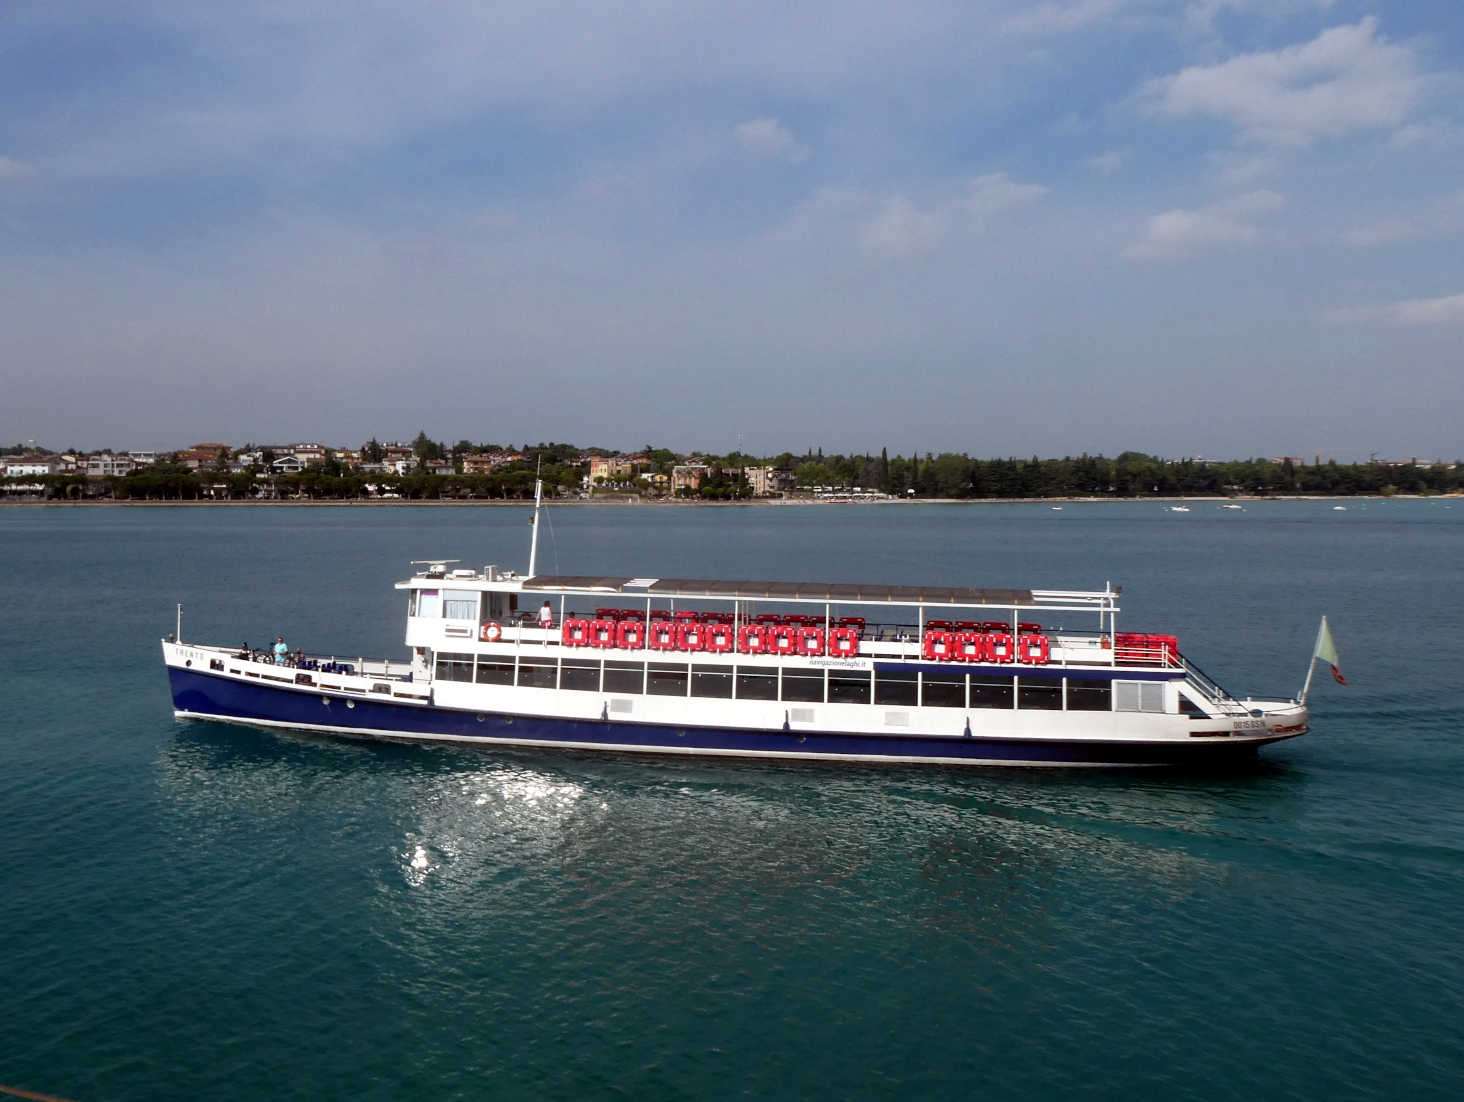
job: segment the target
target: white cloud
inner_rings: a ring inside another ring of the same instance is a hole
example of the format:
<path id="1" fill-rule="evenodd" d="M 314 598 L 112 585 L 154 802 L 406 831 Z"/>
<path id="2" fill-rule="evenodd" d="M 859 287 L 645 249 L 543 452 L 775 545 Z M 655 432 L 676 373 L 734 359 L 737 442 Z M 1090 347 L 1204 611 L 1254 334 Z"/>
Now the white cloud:
<path id="1" fill-rule="evenodd" d="M 1269 15 L 1273 17 L 1289 13 L 1293 11 L 1332 7 L 1336 0 L 1194 0 L 1185 11 L 1185 18 L 1191 25 L 1207 31 L 1213 30 L 1216 18 L 1226 10 Z"/>
<path id="2" fill-rule="evenodd" d="M 1391 144 L 1400 149 L 1405 149 L 1420 145 L 1443 147 L 1457 144 L 1464 135 L 1464 131 L 1458 124 L 1446 119 L 1435 119 L 1425 122 L 1411 124 L 1401 127 L 1392 135 Z"/>
<path id="3" fill-rule="evenodd" d="M 1420 94 L 1422 83 L 1412 52 L 1377 35 L 1378 20 L 1370 15 L 1356 24 L 1328 29 L 1310 42 L 1276 51 L 1238 55 L 1216 65 L 1189 67 L 1176 74 L 1150 81 L 1145 91 L 1155 111 L 1175 117 L 1210 116 L 1232 123 L 1248 139 L 1274 144 L 1304 144 L 1320 137 L 1337 136 L 1360 129 L 1401 125 Z"/>
<path id="4" fill-rule="evenodd" d="M 1175 209 L 1152 216 L 1148 221 L 1144 239 L 1125 250 L 1124 258 L 1142 262 L 1178 260 L 1203 252 L 1255 244 L 1262 239 L 1263 231 L 1257 220 L 1280 209 L 1285 203 L 1284 196 L 1263 189 L 1227 199 L 1195 210 Z"/>
<path id="5" fill-rule="evenodd" d="M 14 179 L 29 175 L 33 170 L 32 166 L 25 162 L 5 156 L 0 156 L 0 179 Z"/>
<path id="6" fill-rule="evenodd" d="M 1446 198 L 1426 205 L 1408 214 L 1395 214 L 1371 223 L 1351 228 L 1342 232 L 1339 237 L 1346 244 L 1359 247 L 1369 247 L 1425 238 L 1454 235 L 1464 230 L 1464 190 Z"/>
<path id="7" fill-rule="evenodd" d="M 1464 325 L 1464 293 L 1431 299 L 1419 299 L 1337 309 L 1322 315 L 1325 321 L 1332 324 L 1379 324 L 1401 327 Z"/>
<path id="8" fill-rule="evenodd" d="M 1221 183 L 1227 187 L 1238 188 L 1252 186 L 1260 180 L 1276 174 L 1281 169 L 1281 160 L 1271 155 L 1251 155 L 1230 151 L 1208 153 L 1205 158 L 1219 171 Z"/>
<path id="9" fill-rule="evenodd" d="M 1127 157 L 1126 151 L 1110 151 L 1088 158 L 1087 163 L 1092 170 L 1101 175 L 1106 176 L 1115 174 L 1123 165 Z"/>
<path id="10" fill-rule="evenodd" d="M 1025 34 L 1047 34 L 1068 33 L 1082 29 L 1092 24 L 1108 20 L 1135 4 L 1135 0 L 1046 0 L 1010 17 L 1002 24 L 1007 31 Z"/>
<path id="11" fill-rule="evenodd" d="M 758 155 L 779 157 L 794 161 L 801 161 L 807 158 L 807 150 L 777 118 L 759 118 L 739 124 L 735 129 L 736 138 L 745 151 Z"/>

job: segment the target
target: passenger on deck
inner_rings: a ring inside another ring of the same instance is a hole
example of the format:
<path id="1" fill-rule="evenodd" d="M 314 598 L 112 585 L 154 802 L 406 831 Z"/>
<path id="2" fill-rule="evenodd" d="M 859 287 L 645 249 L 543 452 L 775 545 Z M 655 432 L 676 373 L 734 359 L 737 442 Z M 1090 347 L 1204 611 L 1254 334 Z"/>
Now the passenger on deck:
<path id="1" fill-rule="evenodd" d="M 282 666 L 286 664 L 286 657 L 288 654 L 288 648 L 282 636 L 278 636 L 273 648 L 274 656 L 274 664 Z"/>
<path id="2" fill-rule="evenodd" d="M 539 611 L 538 618 L 538 622 L 540 627 L 547 630 L 552 629 L 553 623 L 553 615 L 550 602 L 546 600 Z"/>

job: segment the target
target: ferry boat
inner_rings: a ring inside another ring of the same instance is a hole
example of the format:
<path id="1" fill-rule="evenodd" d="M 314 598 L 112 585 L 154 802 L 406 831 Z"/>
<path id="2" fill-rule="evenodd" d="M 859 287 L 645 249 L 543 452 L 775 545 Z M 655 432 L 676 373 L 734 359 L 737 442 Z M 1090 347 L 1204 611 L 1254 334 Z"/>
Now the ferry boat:
<path id="1" fill-rule="evenodd" d="M 162 645 L 176 717 L 385 739 L 641 753 L 869 762 L 1037 766 L 1198 766 L 1251 758 L 1259 747 L 1307 732 L 1306 688 L 1293 700 L 1235 698 L 1184 656 L 1174 635 L 1119 632 L 1121 586 L 1092 591 L 668 578 L 539 575 L 535 570 L 540 502 L 536 497 L 529 570 L 461 568 L 455 560 L 422 561 L 396 587 L 406 599 L 406 658 L 396 661 L 302 655 L 278 660 L 268 654 L 182 641 L 182 621 Z"/>

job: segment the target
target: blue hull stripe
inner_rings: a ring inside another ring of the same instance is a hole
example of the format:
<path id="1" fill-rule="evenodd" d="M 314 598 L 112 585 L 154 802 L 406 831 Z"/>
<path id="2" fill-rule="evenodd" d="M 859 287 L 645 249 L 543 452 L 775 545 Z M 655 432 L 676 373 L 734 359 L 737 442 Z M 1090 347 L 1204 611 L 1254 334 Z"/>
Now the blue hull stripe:
<path id="1" fill-rule="evenodd" d="M 403 738 L 496 739 L 600 749 L 629 748 L 677 753 L 770 754 L 810 758 L 931 759 L 953 762 L 1010 762 L 1074 765 L 1165 765 L 1210 763 L 1252 757 L 1259 742 L 1232 743 L 1216 739 L 1192 743 L 1167 744 L 904 735 L 879 735 L 667 726 L 653 724 L 480 713 L 352 695 L 339 695 L 238 681 L 189 670 L 169 668 L 174 710 L 201 717 L 304 728 L 329 728 L 378 736 L 383 732 L 399 733 Z"/>

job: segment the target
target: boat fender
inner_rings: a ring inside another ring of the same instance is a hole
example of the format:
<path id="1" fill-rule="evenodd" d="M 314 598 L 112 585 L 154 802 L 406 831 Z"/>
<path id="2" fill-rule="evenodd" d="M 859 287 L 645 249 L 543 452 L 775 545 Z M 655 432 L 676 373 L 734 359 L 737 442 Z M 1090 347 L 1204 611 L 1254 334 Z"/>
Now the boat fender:
<path id="1" fill-rule="evenodd" d="M 498 641 L 501 637 L 502 633 L 501 626 L 496 622 L 489 622 L 481 628 L 480 636 L 483 641 L 492 642 Z"/>

